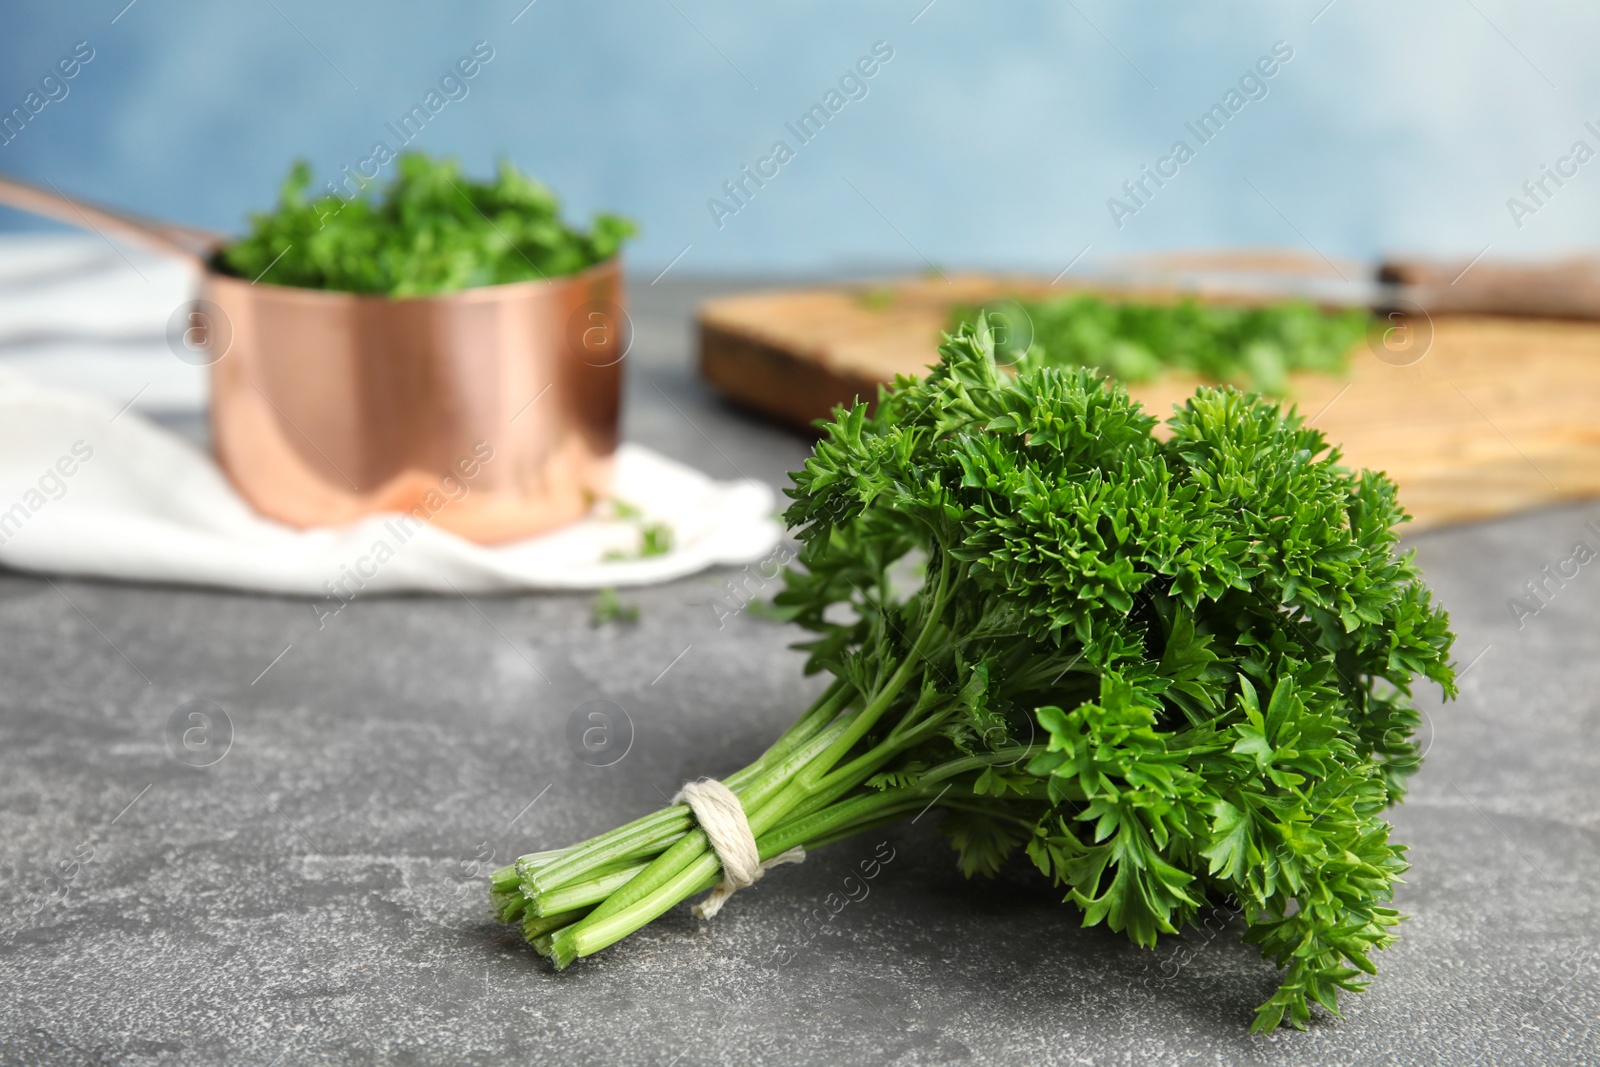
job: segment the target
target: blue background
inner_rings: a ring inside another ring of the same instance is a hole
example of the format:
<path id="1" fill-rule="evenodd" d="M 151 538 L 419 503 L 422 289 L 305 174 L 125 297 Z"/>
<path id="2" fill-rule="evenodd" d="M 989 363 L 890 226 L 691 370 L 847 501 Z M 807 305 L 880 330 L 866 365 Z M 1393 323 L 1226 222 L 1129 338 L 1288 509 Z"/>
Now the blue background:
<path id="1" fill-rule="evenodd" d="M 630 256 L 635 267 L 658 270 L 685 249 L 682 271 L 862 269 L 919 262 L 1058 270 L 1088 245 L 1094 257 L 1190 246 L 1271 245 L 1363 258 L 1395 251 L 1516 259 L 1587 246 L 1600 215 L 1600 161 L 1591 162 L 1518 229 L 1505 200 L 1565 152 L 1600 112 L 1600 73 L 1591 57 L 1600 11 L 1572 0 L 1533 5 L 1487 0 L 1397 4 L 1372 0 L 1183 3 L 1091 0 L 981 4 L 976 0 L 736 3 L 731 0 L 548 0 L 458 4 L 152 0 L 8 6 L 0 19 L 0 111 L 9 111 L 78 40 L 97 50 L 62 101 L 48 105 L 0 155 L 1 171 L 149 213 L 230 230 L 271 201 L 291 157 L 307 156 L 323 175 L 368 156 L 374 141 L 480 39 L 496 51 L 463 100 L 447 105 L 415 143 L 483 172 L 502 154 L 554 185 L 577 216 L 608 207 L 636 216 L 645 230 Z M 1105 205 L 1280 38 L 1295 57 L 1165 189 L 1119 231 Z M 896 52 L 869 87 L 719 231 L 705 203 L 745 164 L 754 164 L 801 114 L 879 39 Z M 32 225 L 3 212 L 0 227 Z"/>

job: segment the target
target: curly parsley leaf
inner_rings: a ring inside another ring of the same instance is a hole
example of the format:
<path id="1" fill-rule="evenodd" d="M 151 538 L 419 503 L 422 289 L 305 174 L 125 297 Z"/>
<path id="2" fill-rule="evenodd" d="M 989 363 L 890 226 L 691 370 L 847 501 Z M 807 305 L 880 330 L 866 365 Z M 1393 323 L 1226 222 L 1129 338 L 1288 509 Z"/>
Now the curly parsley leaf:
<path id="1" fill-rule="evenodd" d="M 296 162 L 283 184 L 275 210 L 252 215 L 249 233 L 220 252 L 218 265 L 228 273 L 269 284 L 408 297 L 573 274 L 615 256 L 637 229 L 631 221 L 612 214 L 597 214 L 586 232 L 561 220 L 559 199 L 546 187 L 503 161 L 494 180 L 480 183 L 465 176 L 454 159 L 435 160 L 421 153 L 402 153 L 396 161 L 397 175 L 379 197 L 364 183 L 357 191 L 327 183 L 326 195 L 307 195 L 313 181 L 309 164 Z"/>
<path id="2" fill-rule="evenodd" d="M 1289 301 L 1253 307 L 1206 304 L 1189 297 L 1170 304 L 1114 300 L 1085 292 L 1046 300 L 1001 301 L 986 312 L 996 327 L 995 349 L 1001 362 L 1014 362 L 1036 347 L 1042 360 L 1060 367 L 1092 367 L 1124 382 L 1146 382 L 1166 371 L 1189 372 L 1207 380 L 1280 396 L 1287 390 L 1289 373 L 1304 371 L 1338 374 L 1346 372 L 1348 352 L 1361 341 L 1371 318 L 1364 310 L 1326 311 L 1304 301 Z M 956 327 L 974 322 L 980 310 L 962 307 L 955 312 Z"/>

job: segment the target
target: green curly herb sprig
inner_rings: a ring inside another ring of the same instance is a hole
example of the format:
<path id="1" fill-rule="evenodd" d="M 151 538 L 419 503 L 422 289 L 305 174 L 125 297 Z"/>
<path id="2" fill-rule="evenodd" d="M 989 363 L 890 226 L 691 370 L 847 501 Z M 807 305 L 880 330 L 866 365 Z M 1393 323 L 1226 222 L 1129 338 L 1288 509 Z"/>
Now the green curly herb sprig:
<path id="1" fill-rule="evenodd" d="M 741 799 L 764 860 L 799 844 L 808 850 L 935 805 L 965 873 L 988 876 L 1019 851 L 1059 886 L 1086 926 L 1103 923 L 1147 948 L 1225 899 L 1244 915 L 1247 938 L 1283 971 L 1277 993 L 1257 1011 L 1255 1030 L 1307 1025 L 1313 1001 L 1336 1013 L 1339 990 L 1359 990 L 1400 917 L 1387 903 L 1406 864 L 1383 816 L 1420 760 L 1411 688 L 1422 677 L 1455 694 L 1448 625 L 1392 531 L 1405 517 L 1384 475 L 1343 469 L 1319 433 L 1271 403 L 1228 389 L 1203 388 L 1166 422 L 1167 434 L 1120 387 L 1087 370 L 1058 368 L 1026 354 L 1011 374 L 999 367 L 984 319 L 950 337 L 930 374 L 883 391 L 874 414 L 860 402 L 835 414 L 790 493 L 803 547 L 778 601 L 810 632 L 808 669 L 833 676 L 820 697 L 757 762 L 723 780 Z M 492 876 L 492 906 L 560 967 L 609 946 L 720 879 L 719 861 L 684 805 L 674 805 L 575 847 L 526 856 Z M 921 560 L 921 582 L 905 591 L 891 577 Z"/>
<path id="2" fill-rule="evenodd" d="M 478 182 L 465 177 L 455 160 L 437 160 L 416 152 L 398 156 L 396 177 L 379 199 L 366 188 L 352 195 L 306 196 L 313 177 L 306 162 L 295 163 L 283 185 L 279 203 L 272 212 L 252 215 L 250 233 L 220 252 L 219 264 L 227 272 L 267 284 L 411 297 L 504 283 L 551 278 L 576 273 L 614 256 L 637 229 L 631 221 L 613 214 L 596 214 L 587 233 L 563 222 L 558 198 L 545 186 L 503 161 L 493 182 Z"/>
<path id="3" fill-rule="evenodd" d="M 1286 393 L 1289 373 L 1301 371 L 1345 374 L 1350 351 L 1362 340 L 1372 317 L 1362 309 L 1326 311 L 1304 301 L 1289 301 L 1252 307 L 1203 304 L 1191 297 L 1167 304 L 1111 300 L 1086 292 L 1040 301 L 1002 301 L 993 307 L 997 354 L 1004 363 L 1019 358 L 1030 344 L 1039 347 L 1042 359 L 1062 367 L 1094 367 L 1124 382 L 1146 382 L 1166 371 L 1190 372 L 1208 381 L 1278 395 Z M 973 321 L 979 312 L 966 307 L 955 312 L 956 324 Z"/>

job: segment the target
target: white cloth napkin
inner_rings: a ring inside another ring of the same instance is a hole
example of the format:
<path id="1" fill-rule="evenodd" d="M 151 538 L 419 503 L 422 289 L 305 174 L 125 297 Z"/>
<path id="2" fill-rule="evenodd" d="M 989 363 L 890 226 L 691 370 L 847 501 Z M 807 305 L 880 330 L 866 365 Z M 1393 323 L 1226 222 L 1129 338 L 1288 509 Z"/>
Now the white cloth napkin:
<path id="1" fill-rule="evenodd" d="M 763 483 L 721 483 L 643 447 L 624 444 L 618 455 L 613 496 L 639 510 L 643 521 L 665 523 L 674 533 L 672 550 L 654 557 L 606 560 L 608 552 L 631 553 L 640 545 L 640 520 L 615 520 L 598 514 L 562 529 L 521 542 L 493 547 L 477 545 L 430 525 L 404 527 L 392 516 L 375 516 L 345 527 L 301 530 L 260 517 L 242 500 L 209 456 L 131 410 L 122 412 L 107 401 L 42 386 L 14 372 L 0 373 L 0 565 L 36 572 L 233 588 L 322 598 L 338 587 L 342 596 L 380 592 L 478 592 L 642 585 L 681 577 L 717 564 L 745 564 L 768 554 L 784 531 L 773 516 L 776 495 Z"/>

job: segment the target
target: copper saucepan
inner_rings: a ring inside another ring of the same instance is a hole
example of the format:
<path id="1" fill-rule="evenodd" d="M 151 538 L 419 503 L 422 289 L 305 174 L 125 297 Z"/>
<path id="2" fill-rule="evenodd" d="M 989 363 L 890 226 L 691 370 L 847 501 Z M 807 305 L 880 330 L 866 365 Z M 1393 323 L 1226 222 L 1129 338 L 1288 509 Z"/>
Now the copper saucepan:
<path id="1" fill-rule="evenodd" d="M 467 289 L 443 295 L 402 299 L 274 285 L 219 273 L 214 258 L 227 239 L 209 231 L 145 220 L 0 177 L 0 203 L 79 226 L 115 231 L 152 249 L 184 258 L 200 273 L 200 295 L 171 332 L 181 359 L 210 365 L 212 443 L 217 460 L 242 495 L 263 515 L 300 527 L 346 523 L 376 512 L 406 512 L 480 543 L 522 538 L 580 518 L 608 490 L 617 441 L 622 360 L 632 340 L 618 258 L 571 276 Z"/>

